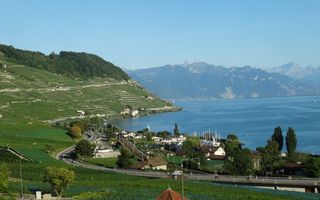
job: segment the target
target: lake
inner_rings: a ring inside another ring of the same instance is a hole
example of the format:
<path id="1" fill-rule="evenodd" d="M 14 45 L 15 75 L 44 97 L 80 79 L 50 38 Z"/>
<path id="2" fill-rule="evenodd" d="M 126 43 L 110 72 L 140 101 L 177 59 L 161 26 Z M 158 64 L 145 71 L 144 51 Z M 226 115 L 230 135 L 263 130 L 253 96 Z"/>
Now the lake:
<path id="1" fill-rule="evenodd" d="M 173 132 L 174 123 L 178 124 L 180 132 L 186 133 L 190 135 L 195 132 L 199 133 L 210 130 L 219 133 L 223 139 L 230 133 L 235 133 L 248 148 L 253 149 L 259 146 L 265 146 L 267 140 L 271 137 L 273 130 L 276 126 L 281 126 L 284 137 L 288 127 L 294 127 L 298 141 L 297 150 L 320 155 L 320 96 L 300 96 L 298 97 L 282 97 L 272 98 L 250 99 L 221 100 L 203 101 L 174 101 L 175 105 L 184 108 L 179 112 L 167 113 L 130 119 L 113 120 L 113 124 L 126 130 L 137 131 L 149 126 L 152 131 L 158 131 L 167 130 Z M 285 149 L 285 141 L 284 143 L 284 151 Z"/>

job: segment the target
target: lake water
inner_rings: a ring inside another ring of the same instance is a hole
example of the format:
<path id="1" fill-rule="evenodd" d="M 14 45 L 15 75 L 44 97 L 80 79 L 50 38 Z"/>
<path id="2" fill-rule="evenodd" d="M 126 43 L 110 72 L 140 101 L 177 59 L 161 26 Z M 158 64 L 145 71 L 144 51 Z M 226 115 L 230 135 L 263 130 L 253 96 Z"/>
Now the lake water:
<path id="1" fill-rule="evenodd" d="M 320 96 L 308 96 L 306 97 L 283 97 L 259 99 L 214 100 L 212 101 L 176 101 L 174 104 L 183 108 L 181 112 L 167 113 L 131 119 L 116 120 L 112 122 L 116 125 L 127 130 L 139 130 L 149 126 L 152 131 L 158 131 L 167 130 L 173 132 L 174 123 L 177 123 L 181 132 L 191 134 L 195 132 L 199 133 L 210 130 L 218 132 L 224 139 L 229 133 L 235 133 L 248 148 L 254 149 L 258 146 L 264 146 L 273 133 L 273 129 L 277 126 L 281 126 L 284 137 L 288 127 L 294 127 L 298 141 L 298 150 L 313 153 L 320 154 Z"/>

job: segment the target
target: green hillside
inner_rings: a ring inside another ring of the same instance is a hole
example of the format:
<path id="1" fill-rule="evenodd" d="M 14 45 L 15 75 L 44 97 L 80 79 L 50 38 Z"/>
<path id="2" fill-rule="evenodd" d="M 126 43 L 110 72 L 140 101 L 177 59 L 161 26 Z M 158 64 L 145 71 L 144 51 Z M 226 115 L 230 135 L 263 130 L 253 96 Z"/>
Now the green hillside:
<path id="1" fill-rule="evenodd" d="M 17 49 L 11 46 L 4 45 L 0 45 L 0 56 L 2 56 L 4 60 L 18 64 L 26 65 L 34 68 L 43 69 L 55 73 L 65 75 L 72 77 L 79 77 L 87 79 L 93 77 L 106 77 L 118 80 L 128 80 L 131 78 L 118 67 L 117 67 L 111 63 L 104 60 L 98 56 L 91 54 L 80 52 L 82 53 L 61 51 L 59 54 L 52 53 L 47 56 L 40 52 L 29 51 L 25 50 Z"/>
<path id="2" fill-rule="evenodd" d="M 34 120 L 43 121 L 67 117 L 78 117 L 77 110 L 83 110 L 92 115 L 98 114 L 112 117 L 117 115 L 128 105 L 137 108 L 152 108 L 165 106 L 166 102 L 161 100 L 157 97 L 147 98 L 150 94 L 142 88 L 132 81 L 120 80 L 116 80 L 107 78 L 95 77 L 87 80 L 81 79 L 77 79 L 66 76 L 60 75 L 43 70 L 22 65 L 8 63 L 6 68 L 1 67 L 0 72 L 0 106 L 1 122 L 17 120 L 18 119 L 29 122 Z"/>

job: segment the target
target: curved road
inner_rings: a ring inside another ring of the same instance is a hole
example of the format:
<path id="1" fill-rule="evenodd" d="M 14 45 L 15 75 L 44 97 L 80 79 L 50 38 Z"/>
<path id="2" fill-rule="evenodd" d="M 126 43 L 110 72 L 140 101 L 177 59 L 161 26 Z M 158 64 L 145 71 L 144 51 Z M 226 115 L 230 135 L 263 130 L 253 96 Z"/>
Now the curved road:
<path id="1" fill-rule="evenodd" d="M 194 180 L 211 181 L 220 183 L 233 184 L 245 185 L 262 186 L 269 186 L 273 187 L 277 186 L 282 187 L 311 188 L 316 188 L 320 189 L 320 179 L 304 178 L 273 177 L 257 177 L 239 176 L 217 175 L 208 173 L 204 174 L 188 174 L 184 173 L 184 178 L 187 179 Z M 150 171 L 130 170 L 132 169 L 108 168 L 75 161 L 70 158 L 70 154 L 74 149 L 74 145 L 58 153 L 56 157 L 57 159 L 62 160 L 68 164 L 94 170 L 106 171 L 108 172 L 124 174 L 136 176 L 158 178 L 170 178 L 172 177 L 171 173 Z M 89 141 L 93 142 L 101 138 L 93 134 L 89 134 Z"/>

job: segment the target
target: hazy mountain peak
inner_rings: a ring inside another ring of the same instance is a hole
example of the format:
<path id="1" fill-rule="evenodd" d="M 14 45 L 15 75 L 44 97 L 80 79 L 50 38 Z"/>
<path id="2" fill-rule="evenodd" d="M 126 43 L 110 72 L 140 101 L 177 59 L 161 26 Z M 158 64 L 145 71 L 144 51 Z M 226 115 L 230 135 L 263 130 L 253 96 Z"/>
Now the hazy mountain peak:
<path id="1" fill-rule="evenodd" d="M 222 98 L 226 99 L 241 98 L 273 97 L 280 96 L 305 95 L 319 94 L 319 88 L 315 85 L 292 79 L 287 76 L 276 73 L 269 73 L 261 69 L 253 68 L 251 66 L 237 67 L 232 67 L 228 68 L 220 66 L 211 65 L 204 62 L 195 62 L 191 63 L 178 65 L 168 65 L 161 67 L 132 71 L 130 75 L 144 85 L 148 89 L 162 97 L 167 98 L 190 98 L 201 99 Z"/>
<path id="2" fill-rule="evenodd" d="M 307 66 L 305 67 L 293 62 L 289 62 L 285 64 L 280 66 L 274 67 L 270 69 L 266 69 L 270 72 L 273 72 L 283 74 L 288 76 L 292 78 L 298 79 L 302 79 L 314 73 L 317 69 L 317 68 L 311 66 Z"/>

